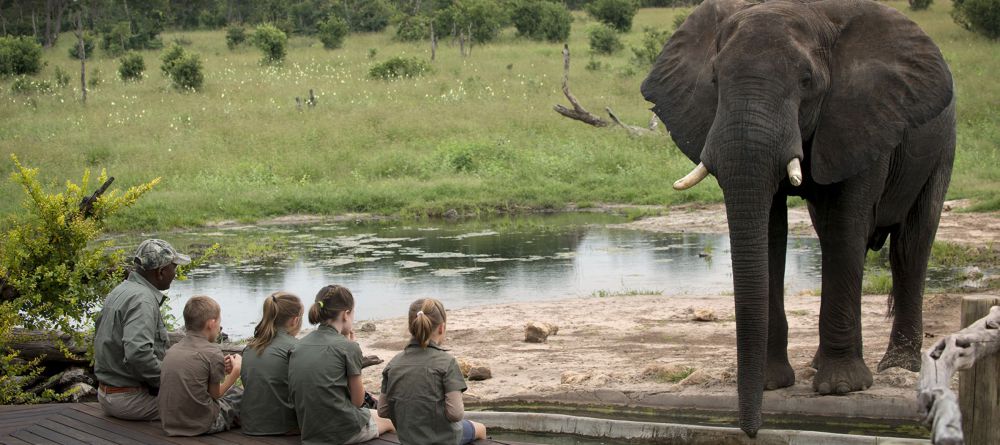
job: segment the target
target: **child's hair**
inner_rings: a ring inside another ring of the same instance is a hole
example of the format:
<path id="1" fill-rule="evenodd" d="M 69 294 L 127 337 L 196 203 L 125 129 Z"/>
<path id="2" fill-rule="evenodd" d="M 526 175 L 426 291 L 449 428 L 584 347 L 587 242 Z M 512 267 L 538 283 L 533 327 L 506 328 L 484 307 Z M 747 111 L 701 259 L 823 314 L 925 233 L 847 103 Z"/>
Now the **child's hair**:
<path id="1" fill-rule="evenodd" d="M 183 312 L 183 316 L 186 330 L 196 332 L 204 329 L 207 321 L 211 319 L 217 319 L 220 317 L 221 309 L 217 302 L 208 296 L 200 295 L 191 298 L 185 305 Z"/>
<path id="2" fill-rule="evenodd" d="M 258 355 L 262 354 L 277 334 L 278 329 L 282 328 L 292 319 L 301 315 L 303 308 L 301 301 L 296 295 L 282 291 L 272 293 L 264 302 L 262 318 L 255 328 L 253 339 L 248 343 L 249 347 L 257 351 Z"/>
<path id="3" fill-rule="evenodd" d="M 337 285 L 328 285 L 319 290 L 315 298 L 315 302 L 310 308 L 308 316 L 308 321 L 314 325 L 329 320 L 336 319 L 342 312 L 353 310 L 355 304 L 353 295 L 347 288 Z"/>
<path id="4" fill-rule="evenodd" d="M 432 298 L 418 299 L 410 305 L 408 317 L 408 329 L 412 336 L 419 341 L 421 347 L 426 348 L 435 329 L 442 324 L 446 322 L 446 314 L 442 303 L 438 300 Z"/>

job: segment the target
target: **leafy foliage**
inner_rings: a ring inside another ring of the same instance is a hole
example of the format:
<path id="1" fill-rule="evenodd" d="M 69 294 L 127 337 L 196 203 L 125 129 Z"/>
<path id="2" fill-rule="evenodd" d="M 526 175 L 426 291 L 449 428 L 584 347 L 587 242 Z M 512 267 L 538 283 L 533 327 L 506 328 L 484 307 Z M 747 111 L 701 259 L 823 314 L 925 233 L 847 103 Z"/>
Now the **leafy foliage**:
<path id="1" fill-rule="evenodd" d="M 226 34 L 226 39 L 227 47 L 232 50 L 246 42 L 246 33 L 245 29 L 241 26 L 232 26 L 227 29 Z"/>
<path id="2" fill-rule="evenodd" d="M 400 41 L 411 42 L 424 40 L 430 38 L 430 19 L 422 15 L 408 15 L 401 18 L 397 24 L 395 39 Z"/>
<path id="3" fill-rule="evenodd" d="M 17 37 L 6 37 L 0 37 L 0 75 L 14 75 L 35 74 L 41 69 L 42 46 L 32 38 L 27 36 Z"/>
<path id="4" fill-rule="evenodd" d="M 56 85 L 62 88 L 68 86 L 71 79 L 70 74 L 60 66 L 56 66 L 54 69 L 54 77 Z"/>
<path id="5" fill-rule="evenodd" d="M 369 71 L 369 77 L 373 79 L 386 80 L 393 80 L 401 78 L 410 78 L 420 76 L 430 71 L 430 67 L 427 62 L 414 57 L 406 58 L 400 56 L 396 56 L 373 66 Z"/>
<path id="6" fill-rule="evenodd" d="M 649 27 L 645 28 L 641 46 L 631 48 L 634 55 L 633 60 L 635 64 L 641 67 L 647 67 L 653 64 L 671 34 L 665 30 L 659 30 Z"/>
<path id="7" fill-rule="evenodd" d="M 262 63 L 269 64 L 274 64 L 281 63 L 284 59 L 287 49 L 287 34 L 271 24 L 266 24 L 257 27 L 253 37 L 253 42 L 255 46 L 263 52 Z"/>
<path id="8" fill-rule="evenodd" d="M 932 0 L 908 0 L 909 4 L 911 10 L 927 10 L 932 3 Z"/>
<path id="9" fill-rule="evenodd" d="M 52 89 L 51 83 L 45 80 L 37 80 L 24 76 L 17 76 L 11 83 L 11 92 L 17 94 L 23 94 L 46 93 L 50 92 Z"/>
<path id="10" fill-rule="evenodd" d="M 508 22 L 508 12 L 497 2 L 490 0 L 459 0 L 454 2 L 448 7 L 438 12 L 435 21 L 435 28 L 468 35 L 474 42 L 481 43 L 492 41 L 498 37 L 501 29 Z"/>
<path id="11" fill-rule="evenodd" d="M 175 88 L 185 90 L 197 90 L 202 86 L 204 79 L 200 57 L 196 53 L 189 52 L 179 45 L 173 43 L 161 56 L 161 70 L 172 82 Z"/>
<path id="12" fill-rule="evenodd" d="M 143 57 L 139 54 L 135 52 L 131 52 L 120 58 L 119 73 L 120 78 L 125 81 L 132 81 L 141 80 L 145 69 L 145 65 Z"/>
<path id="13" fill-rule="evenodd" d="M 320 24 L 319 29 L 319 38 L 325 48 L 330 49 L 336 49 L 341 47 L 345 38 L 349 31 L 347 23 L 342 19 L 336 16 L 332 16 Z"/>
<path id="14" fill-rule="evenodd" d="M 955 22 L 967 29 L 991 39 L 1000 39 L 1000 0 L 953 0 L 954 8 L 952 12 L 952 16 Z"/>
<path id="15" fill-rule="evenodd" d="M 96 40 L 93 34 L 88 32 L 84 32 L 83 37 L 85 57 L 91 59 L 94 57 L 95 41 Z M 69 57 L 79 60 L 82 57 L 80 57 L 78 40 L 74 39 L 68 50 Z"/>
<path id="16" fill-rule="evenodd" d="M 566 7 L 560 4 L 542 0 L 527 0 L 514 7 L 511 18 L 519 34 L 534 40 L 544 40 L 552 42 L 558 42 L 568 40 L 571 24 L 573 19 Z"/>
<path id="17" fill-rule="evenodd" d="M 632 0 L 597 0 L 587 6 L 588 13 L 598 20 L 622 32 L 626 32 L 631 31 L 632 21 L 638 9 L 636 3 Z"/>
<path id="18" fill-rule="evenodd" d="M 617 32 L 612 28 L 604 24 L 600 24 L 590 29 L 589 34 L 589 43 L 591 51 L 601 54 L 612 54 L 622 49 L 623 45 L 620 40 Z"/>
<path id="19" fill-rule="evenodd" d="M 351 31 L 360 32 L 379 32 L 383 30 L 389 25 L 396 13 L 395 9 L 391 3 L 385 0 L 338 0 L 333 7 L 333 13 L 346 21 Z"/>

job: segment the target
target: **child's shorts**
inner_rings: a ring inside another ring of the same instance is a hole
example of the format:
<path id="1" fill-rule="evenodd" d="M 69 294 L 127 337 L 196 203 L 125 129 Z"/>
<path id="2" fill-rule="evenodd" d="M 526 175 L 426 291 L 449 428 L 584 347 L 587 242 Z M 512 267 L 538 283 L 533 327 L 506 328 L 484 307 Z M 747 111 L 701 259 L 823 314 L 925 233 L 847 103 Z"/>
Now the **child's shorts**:
<path id="1" fill-rule="evenodd" d="M 375 417 L 375 413 L 373 412 L 369 415 L 369 420 L 367 424 L 362 426 L 361 430 L 357 434 L 346 441 L 345 444 L 357 444 L 369 441 L 379 437 L 379 432 Z"/>
<path id="2" fill-rule="evenodd" d="M 461 445 L 465 445 L 470 443 L 475 440 L 475 429 L 471 421 L 467 420 L 461 420 L 462 432 L 462 437 L 460 443 Z"/>

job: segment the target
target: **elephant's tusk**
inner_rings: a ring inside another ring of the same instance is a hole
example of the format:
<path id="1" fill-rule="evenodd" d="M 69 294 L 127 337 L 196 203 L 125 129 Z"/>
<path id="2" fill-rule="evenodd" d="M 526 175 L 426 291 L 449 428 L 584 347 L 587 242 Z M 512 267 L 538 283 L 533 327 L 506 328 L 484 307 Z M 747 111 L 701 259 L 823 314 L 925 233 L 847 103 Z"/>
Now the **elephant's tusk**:
<path id="1" fill-rule="evenodd" d="M 709 172 L 703 163 L 699 163 L 691 172 L 684 177 L 678 180 L 673 185 L 674 190 L 685 190 L 694 186 L 708 176 Z"/>
<path id="2" fill-rule="evenodd" d="M 801 185 L 802 181 L 802 175 L 799 158 L 793 158 L 788 164 L 787 169 L 789 180 L 793 186 L 797 186 Z"/>

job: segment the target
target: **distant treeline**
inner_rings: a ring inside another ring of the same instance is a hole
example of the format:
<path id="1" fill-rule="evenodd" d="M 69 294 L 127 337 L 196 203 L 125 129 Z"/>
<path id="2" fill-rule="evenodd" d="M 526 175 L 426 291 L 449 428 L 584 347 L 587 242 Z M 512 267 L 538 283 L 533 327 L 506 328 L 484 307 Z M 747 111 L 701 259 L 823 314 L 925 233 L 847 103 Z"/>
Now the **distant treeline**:
<path id="1" fill-rule="evenodd" d="M 184 29 L 216 29 L 231 25 L 271 23 L 290 34 L 315 34 L 321 23 L 334 16 L 344 20 L 352 31 L 380 31 L 390 24 L 415 16 L 432 18 L 447 10 L 481 10 L 479 3 L 490 3 L 504 10 L 513 10 L 517 5 L 550 0 L 0 0 L 0 35 L 33 36 L 45 47 L 53 45 L 61 32 L 77 28 L 77 16 L 82 11 L 85 28 L 102 35 L 102 46 L 112 50 L 154 48 L 160 45 L 155 37 L 165 28 Z M 696 5 L 702 0 L 631 0 L 638 7 L 664 7 Z M 586 8 L 599 0 L 565 0 L 553 1 L 573 10 Z M 442 35 L 453 30 L 444 29 Z"/>

